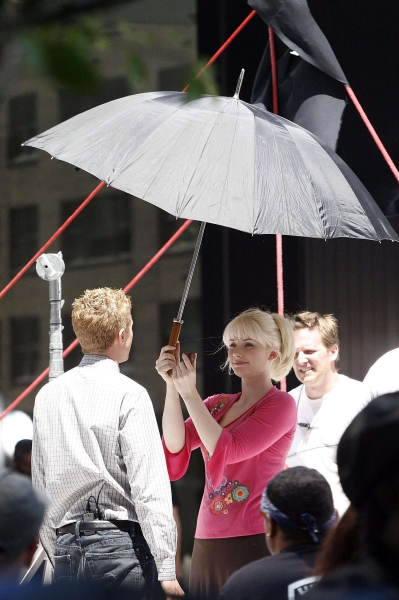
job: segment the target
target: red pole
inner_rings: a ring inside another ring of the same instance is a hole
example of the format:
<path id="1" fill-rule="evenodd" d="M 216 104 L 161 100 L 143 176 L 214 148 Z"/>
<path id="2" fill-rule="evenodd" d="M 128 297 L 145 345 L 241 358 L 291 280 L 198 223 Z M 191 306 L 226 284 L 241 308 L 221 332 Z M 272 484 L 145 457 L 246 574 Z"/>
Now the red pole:
<path id="1" fill-rule="evenodd" d="M 269 37 L 269 42 L 271 65 L 272 86 L 273 106 L 273 113 L 277 115 L 279 111 L 278 102 L 278 91 L 277 72 L 277 68 L 275 50 L 274 37 L 274 33 L 271 27 L 268 27 Z"/>
<path id="2" fill-rule="evenodd" d="M 279 315 L 284 316 L 284 297 L 283 274 L 283 258 L 282 235 L 278 234 L 276 236 L 276 258 L 277 280 L 277 289 L 278 311 Z M 269 37 L 269 42 L 271 65 L 272 87 L 273 109 L 273 114 L 278 114 L 278 92 L 277 69 L 275 49 L 274 38 L 274 33 L 271 27 L 268 27 Z M 280 388 L 282 391 L 286 391 L 286 379 L 284 378 L 280 383 Z"/>

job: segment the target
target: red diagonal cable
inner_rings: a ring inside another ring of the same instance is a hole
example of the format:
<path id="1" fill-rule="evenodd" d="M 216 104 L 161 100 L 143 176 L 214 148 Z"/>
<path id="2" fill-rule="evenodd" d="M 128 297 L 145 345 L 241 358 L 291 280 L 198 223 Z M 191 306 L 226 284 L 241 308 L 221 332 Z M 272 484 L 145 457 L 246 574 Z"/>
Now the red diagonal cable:
<path id="1" fill-rule="evenodd" d="M 100 190 L 106 184 L 102 181 L 82 203 L 53 235 L 37 252 L 30 260 L 17 274 L 0 293 L 0 299 L 4 296 L 31 266 L 35 261 L 59 236 Z"/>
<path id="2" fill-rule="evenodd" d="M 399 172 L 397 168 L 386 149 L 371 123 L 352 89 L 349 85 L 345 85 L 346 90 L 354 105 L 358 111 L 361 117 L 379 149 L 388 165 L 395 177 L 399 183 Z"/>
<path id="3" fill-rule="evenodd" d="M 219 49 L 210 59 L 205 66 L 201 68 L 196 77 L 197 78 L 210 66 L 215 62 L 220 55 L 228 46 L 247 24 L 254 16 L 256 12 L 254 9 L 244 20 Z M 189 87 L 189 83 L 183 90 L 185 93 Z"/>
<path id="4" fill-rule="evenodd" d="M 125 293 L 129 291 L 147 272 L 170 247 L 191 224 L 193 220 L 186 220 L 184 223 L 154 256 L 124 288 Z M 46 368 L 5 410 L 0 415 L 0 420 L 6 416 L 10 412 L 32 391 L 45 379 L 49 372 L 49 368 Z M 63 359 L 72 352 L 72 351 L 79 343 L 76 338 L 63 352 Z"/>

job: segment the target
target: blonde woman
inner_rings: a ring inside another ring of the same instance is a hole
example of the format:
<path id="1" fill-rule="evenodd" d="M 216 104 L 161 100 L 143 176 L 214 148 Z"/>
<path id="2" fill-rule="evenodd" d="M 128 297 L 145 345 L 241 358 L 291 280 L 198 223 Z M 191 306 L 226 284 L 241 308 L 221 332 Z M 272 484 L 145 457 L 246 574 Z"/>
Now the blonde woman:
<path id="1" fill-rule="evenodd" d="M 192 450 L 200 447 L 204 458 L 206 479 L 196 530 L 190 578 L 190 598 L 214 598 L 230 575 L 244 565 L 268 555 L 264 537 L 263 522 L 259 512 L 262 491 L 269 481 L 283 468 L 296 429 L 296 406 L 290 395 L 275 388 L 271 380 L 280 381 L 291 370 L 295 349 L 292 327 L 284 317 L 257 309 L 249 309 L 236 317 L 227 326 L 222 337 L 228 353 L 226 364 L 241 380 L 242 391 L 237 394 L 218 394 L 203 401 L 197 392 L 195 367 L 184 354 L 179 359 L 179 347 L 164 346 L 156 363 L 156 369 L 166 382 L 166 396 L 163 417 L 163 440 L 170 480 L 180 479 L 186 472 Z M 190 418 L 184 421 L 179 395 L 186 405 Z"/>

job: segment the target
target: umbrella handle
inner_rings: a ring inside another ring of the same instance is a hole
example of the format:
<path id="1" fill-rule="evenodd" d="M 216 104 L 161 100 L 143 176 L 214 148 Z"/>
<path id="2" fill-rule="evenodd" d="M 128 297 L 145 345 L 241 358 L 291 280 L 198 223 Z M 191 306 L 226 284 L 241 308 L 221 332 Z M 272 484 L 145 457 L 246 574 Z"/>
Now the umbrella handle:
<path id="1" fill-rule="evenodd" d="M 179 338 L 180 333 L 183 321 L 179 321 L 175 319 L 173 323 L 172 329 L 170 335 L 168 345 L 175 347 Z M 189 352 L 186 354 L 190 361 L 192 365 L 194 365 L 196 354 Z M 172 376 L 172 370 L 169 370 L 167 375 Z M 167 351 L 171 353 L 174 351 Z"/>
<path id="2" fill-rule="evenodd" d="M 180 320 L 174 319 L 173 324 L 170 335 L 168 345 L 172 346 L 176 348 L 183 322 L 183 320 Z M 168 375 L 171 376 L 172 374 L 172 370 L 168 370 Z M 172 351 L 167 351 L 172 354 L 174 352 Z"/>

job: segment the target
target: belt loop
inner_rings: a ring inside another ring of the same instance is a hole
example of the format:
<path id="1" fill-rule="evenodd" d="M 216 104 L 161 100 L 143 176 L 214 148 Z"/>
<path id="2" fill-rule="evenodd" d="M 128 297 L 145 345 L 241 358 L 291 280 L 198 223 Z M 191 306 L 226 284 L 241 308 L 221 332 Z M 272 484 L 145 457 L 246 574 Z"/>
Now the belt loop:
<path id="1" fill-rule="evenodd" d="M 81 521 L 77 520 L 75 524 L 75 537 L 77 545 L 81 548 L 80 531 L 79 527 Z"/>

